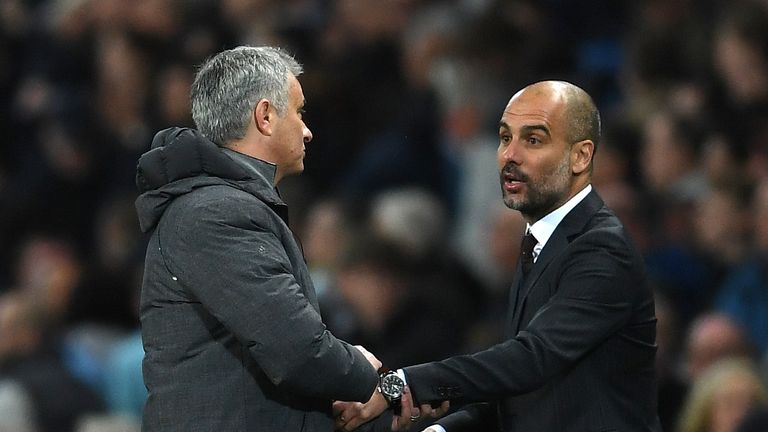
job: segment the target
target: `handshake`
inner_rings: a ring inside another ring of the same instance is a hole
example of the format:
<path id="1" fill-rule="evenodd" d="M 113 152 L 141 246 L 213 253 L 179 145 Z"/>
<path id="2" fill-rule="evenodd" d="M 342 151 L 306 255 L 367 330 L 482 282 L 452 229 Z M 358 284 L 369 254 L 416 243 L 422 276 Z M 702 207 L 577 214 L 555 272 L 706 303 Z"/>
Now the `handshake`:
<path id="1" fill-rule="evenodd" d="M 367 403 L 338 401 L 333 402 L 333 411 L 336 422 L 335 426 L 337 431 L 352 431 L 364 424 L 376 418 L 389 408 L 393 409 L 394 413 L 391 424 L 391 431 L 401 431 L 408 430 L 423 417 L 436 418 L 443 416 L 449 410 L 449 401 L 442 402 L 439 407 L 433 407 L 429 402 L 416 407 L 411 393 L 405 382 L 393 371 L 381 374 L 379 383 Z M 361 346 L 357 345 L 356 347 L 377 371 L 382 368 L 382 363 L 371 353 Z M 432 428 L 427 428 L 422 432 L 431 432 L 436 430 Z"/>

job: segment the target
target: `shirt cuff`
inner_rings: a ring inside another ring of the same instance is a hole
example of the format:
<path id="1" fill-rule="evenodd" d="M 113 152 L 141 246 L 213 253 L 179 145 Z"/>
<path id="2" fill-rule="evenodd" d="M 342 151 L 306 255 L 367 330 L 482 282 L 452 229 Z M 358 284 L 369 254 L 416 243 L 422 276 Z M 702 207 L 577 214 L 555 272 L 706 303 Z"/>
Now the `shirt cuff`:
<path id="1" fill-rule="evenodd" d="M 407 385 L 407 382 L 405 374 L 403 369 L 398 369 L 397 368 L 396 373 L 401 380 L 402 380 L 405 385 Z M 445 431 L 440 431 L 443 432 Z"/>

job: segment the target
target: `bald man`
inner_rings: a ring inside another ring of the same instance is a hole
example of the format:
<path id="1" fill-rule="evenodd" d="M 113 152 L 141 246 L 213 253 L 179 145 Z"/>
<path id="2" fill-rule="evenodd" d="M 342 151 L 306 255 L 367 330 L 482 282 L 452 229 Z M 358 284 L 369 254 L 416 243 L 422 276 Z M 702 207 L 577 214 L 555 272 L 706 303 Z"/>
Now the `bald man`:
<path id="1" fill-rule="evenodd" d="M 532 84 L 515 94 L 506 106 L 499 124 L 498 164 L 503 202 L 511 209 L 519 211 L 527 223 L 523 244 L 527 245 L 513 279 L 504 341 L 486 350 L 472 354 L 404 368 L 397 373 L 407 385 L 414 400 L 431 415 L 429 404 L 447 400 L 464 407 L 440 420 L 426 431 L 534 431 L 538 432 L 621 431 L 661 431 L 657 414 L 657 393 L 655 377 L 656 322 L 652 292 L 647 281 L 643 261 L 621 223 L 591 186 L 593 159 L 600 137 L 600 115 L 591 97 L 582 89 L 568 82 L 549 81 Z M 345 417 L 353 417 L 351 406 Z"/>

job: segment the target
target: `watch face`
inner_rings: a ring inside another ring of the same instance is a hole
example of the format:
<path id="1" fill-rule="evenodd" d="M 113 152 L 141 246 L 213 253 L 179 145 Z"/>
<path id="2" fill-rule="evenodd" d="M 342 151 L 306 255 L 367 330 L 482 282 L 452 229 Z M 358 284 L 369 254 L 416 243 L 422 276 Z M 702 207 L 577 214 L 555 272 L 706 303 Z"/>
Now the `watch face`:
<path id="1" fill-rule="evenodd" d="M 402 395 L 404 387 L 404 384 L 402 380 L 397 374 L 392 373 L 383 376 L 381 382 L 381 392 L 390 398 L 395 399 L 400 398 Z"/>

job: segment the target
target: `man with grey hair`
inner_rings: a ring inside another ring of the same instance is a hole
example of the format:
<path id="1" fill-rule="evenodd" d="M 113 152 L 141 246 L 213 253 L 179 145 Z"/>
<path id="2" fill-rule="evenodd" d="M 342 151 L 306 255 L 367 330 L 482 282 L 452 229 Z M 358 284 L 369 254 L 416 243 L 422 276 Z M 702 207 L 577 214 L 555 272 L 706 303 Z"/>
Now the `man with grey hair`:
<path id="1" fill-rule="evenodd" d="M 143 431 L 333 431 L 332 400 L 368 401 L 376 391 L 380 362 L 362 347 L 355 347 L 332 336 L 321 320 L 315 291 L 299 244 L 288 226 L 288 211 L 275 186 L 286 176 L 302 172 L 305 146 L 313 137 L 302 118 L 304 98 L 298 78 L 303 69 L 292 57 L 276 47 L 241 47 L 219 53 L 200 67 L 191 89 L 192 114 L 199 131 L 174 127 L 157 133 L 150 149 L 138 162 L 136 181 L 141 193 L 136 204 L 142 230 L 151 234 L 147 250 L 141 298 L 140 315 L 144 350 L 143 373 L 148 392 L 143 419 Z M 389 430 L 407 426 L 400 416 L 384 417 L 370 427 Z M 412 415 L 410 394 L 405 393 L 401 403 Z"/>

